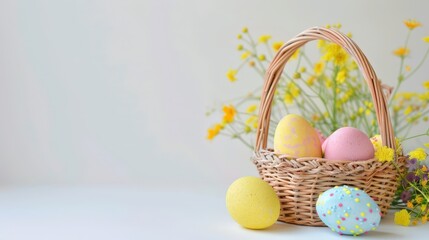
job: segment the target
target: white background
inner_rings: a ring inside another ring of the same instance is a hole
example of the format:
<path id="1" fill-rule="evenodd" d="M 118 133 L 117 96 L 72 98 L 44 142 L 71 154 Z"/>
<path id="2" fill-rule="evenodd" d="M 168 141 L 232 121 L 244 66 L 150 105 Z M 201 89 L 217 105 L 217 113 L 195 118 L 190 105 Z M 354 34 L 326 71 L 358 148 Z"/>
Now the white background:
<path id="1" fill-rule="evenodd" d="M 219 120 L 218 117 L 206 117 L 205 112 L 211 107 L 252 88 L 258 80 L 255 74 L 244 75 L 233 85 L 226 80 L 225 71 L 239 63 L 236 36 L 246 25 L 254 35 L 271 34 L 274 39 L 286 41 L 306 28 L 341 22 L 345 32 L 353 32 L 355 40 L 367 55 L 381 79 L 388 83 L 393 83 L 397 74 L 399 61 L 391 52 L 403 44 L 406 31 L 402 21 L 411 17 L 423 22 L 423 27 L 415 30 L 409 64 L 414 67 L 427 47 L 420 39 L 429 34 L 429 3 L 425 1 L 262 1 L 156 1 L 111 1 L 63 1 L 34 0 L 23 1 L 1 0 L 0 8 L 0 185 L 96 185 L 100 184 L 133 185 L 152 187 L 178 187 L 215 188 L 223 191 L 236 178 L 247 175 L 256 175 L 256 169 L 248 159 L 252 152 L 237 141 L 219 138 L 211 142 L 205 140 L 206 129 Z M 429 63 L 405 85 L 411 90 L 419 89 L 423 81 L 429 79 Z"/>

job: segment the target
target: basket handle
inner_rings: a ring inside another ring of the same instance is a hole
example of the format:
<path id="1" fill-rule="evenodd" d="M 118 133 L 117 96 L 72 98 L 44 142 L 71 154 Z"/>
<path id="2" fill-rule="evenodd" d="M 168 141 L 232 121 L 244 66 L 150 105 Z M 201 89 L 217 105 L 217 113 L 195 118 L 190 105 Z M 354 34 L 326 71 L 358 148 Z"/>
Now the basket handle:
<path id="1" fill-rule="evenodd" d="M 281 47 L 270 64 L 265 75 L 264 87 L 261 96 L 256 140 L 254 152 L 257 152 L 262 149 L 266 149 L 267 145 L 268 135 L 271 113 L 272 102 L 276 87 L 286 63 L 295 51 L 309 41 L 318 40 L 327 40 L 342 46 L 349 54 L 353 56 L 359 67 L 369 87 L 374 105 L 383 145 L 395 149 L 394 135 L 386 100 L 380 82 L 377 77 L 375 72 L 366 57 L 354 41 L 344 34 L 334 29 L 329 29 L 321 27 L 313 27 L 301 33 L 289 41 Z"/>

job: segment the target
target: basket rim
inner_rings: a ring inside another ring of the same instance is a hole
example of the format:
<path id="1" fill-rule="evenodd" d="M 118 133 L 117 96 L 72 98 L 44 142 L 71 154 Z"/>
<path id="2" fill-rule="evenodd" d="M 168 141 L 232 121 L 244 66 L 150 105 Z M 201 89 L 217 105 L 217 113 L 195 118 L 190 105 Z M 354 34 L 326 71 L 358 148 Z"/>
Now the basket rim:
<path id="1" fill-rule="evenodd" d="M 375 158 L 364 160 L 332 160 L 316 157 L 305 157 L 297 158 L 275 153 L 274 151 L 264 149 L 257 153 L 255 151 L 251 158 L 252 162 L 259 168 L 264 166 L 277 168 L 278 171 L 288 171 L 298 172 L 302 175 L 305 171 L 308 174 L 330 174 L 334 172 L 337 173 L 345 173 L 346 175 L 363 171 L 382 171 L 386 168 L 394 166 L 399 171 L 402 169 L 406 162 L 407 156 L 402 155 L 398 155 L 396 161 L 386 161 L 382 162 Z"/>
<path id="2" fill-rule="evenodd" d="M 334 159 L 329 159 L 321 157 L 298 157 L 290 155 L 278 153 L 273 150 L 275 149 L 269 148 L 265 149 L 261 149 L 258 151 L 254 151 L 253 153 L 253 157 L 251 158 L 256 158 L 260 156 L 262 152 L 262 155 L 274 155 L 278 157 L 280 159 L 286 159 L 290 161 L 291 160 L 298 162 L 306 162 L 316 160 L 321 163 L 335 164 L 342 164 L 340 163 L 346 164 L 362 162 L 362 163 L 376 161 L 382 163 L 384 163 L 375 158 L 375 157 L 368 159 L 356 160 Z M 400 154 L 395 155 L 396 159 L 396 160 L 401 158 L 406 157 L 406 155 Z M 390 162 L 398 162 L 394 160 Z M 383 162 L 387 162 L 389 161 L 385 161 Z"/>

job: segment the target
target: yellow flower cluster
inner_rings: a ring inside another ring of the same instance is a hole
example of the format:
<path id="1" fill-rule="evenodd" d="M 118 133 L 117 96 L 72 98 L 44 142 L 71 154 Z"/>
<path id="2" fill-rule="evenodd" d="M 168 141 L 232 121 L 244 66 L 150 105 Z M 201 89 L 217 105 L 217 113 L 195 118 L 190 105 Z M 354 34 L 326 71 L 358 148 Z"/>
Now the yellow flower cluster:
<path id="1" fill-rule="evenodd" d="M 416 149 L 410 152 L 409 155 L 410 159 L 416 159 L 420 161 L 426 160 L 426 159 L 428 155 L 423 148 L 416 148 Z"/>
<path id="2" fill-rule="evenodd" d="M 236 109 L 231 105 L 224 105 L 222 111 L 223 109 L 223 113 L 224 113 L 222 122 L 220 123 L 215 124 L 215 125 L 207 130 L 207 134 L 206 138 L 209 140 L 211 140 L 215 137 L 224 129 L 226 125 L 232 123 L 236 114 Z"/>
<path id="3" fill-rule="evenodd" d="M 224 127 L 224 125 L 222 124 L 215 124 L 213 127 L 208 129 L 208 132 L 206 137 L 208 140 L 212 140 L 215 136 L 217 136 Z"/>
<path id="4" fill-rule="evenodd" d="M 398 56 L 399 57 L 405 57 L 409 55 L 410 50 L 408 48 L 404 47 L 400 47 L 393 51 L 394 55 Z"/>
<path id="5" fill-rule="evenodd" d="M 230 81 L 232 82 L 237 80 L 236 75 L 237 74 L 237 70 L 233 69 L 229 69 L 226 74 L 226 75 L 229 80 Z"/>
<path id="6" fill-rule="evenodd" d="M 280 41 L 276 41 L 278 42 L 274 42 L 272 45 L 272 47 L 275 52 L 279 51 L 279 49 L 283 46 L 284 42 Z"/>
<path id="7" fill-rule="evenodd" d="M 407 27 L 411 30 L 415 29 L 414 28 L 422 26 L 422 24 L 414 19 L 408 19 L 410 20 L 405 20 L 404 23 L 406 27 Z"/>
<path id="8" fill-rule="evenodd" d="M 322 48 L 321 48 L 323 53 L 324 52 L 322 59 L 326 61 L 330 61 L 334 63 L 335 65 L 339 65 L 340 66 L 345 64 L 349 57 L 348 53 L 340 46 L 338 44 L 332 43 L 326 43 L 328 44 L 324 44 Z"/>
<path id="9" fill-rule="evenodd" d="M 410 219 L 411 217 L 407 210 L 403 209 L 400 211 L 395 213 L 394 220 L 395 224 L 401 225 L 404 226 L 409 226 L 410 224 Z"/>
<path id="10" fill-rule="evenodd" d="M 375 151 L 374 157 L 378 159 L 378 160 L 382 162 L 386 161 L 389 162 L 393 160 L 394 158 L 394 150 L 391 148 L 384 146 L 379 146 Z"/>
<path id="11" fill-rule="evenodd" d="M 291 82 L 287 84 L 287 87 L 286 92 L 284 96 L 284 102 L 287 104 L 292 104 L 296 98 L 300 95 L 301 91 L 294 82 Z"/>
<path id="12" fill-rule="evenodd" d="M 229 123 L 233 122 L 234 118 L 235 114 L 236 116 L 236 111 L 234 107 L 231 105 L 227 106 L 224 106 L 223 109 L 224 115 L 223 119 L 224 123 Z"/>

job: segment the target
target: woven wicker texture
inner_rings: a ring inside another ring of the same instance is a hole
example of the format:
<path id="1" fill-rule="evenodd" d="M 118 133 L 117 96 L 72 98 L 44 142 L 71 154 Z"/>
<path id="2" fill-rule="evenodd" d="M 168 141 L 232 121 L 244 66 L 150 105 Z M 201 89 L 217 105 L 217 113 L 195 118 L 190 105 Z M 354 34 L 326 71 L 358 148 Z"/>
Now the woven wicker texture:
<path id="1" fill-rule="evenodd" d="M 401 170 L 406 158 L 401 156 L 396 159 L 396 168 L 393 163 L 386 162 L 382 163 L 375 159 L 371 159 L 363 161 L 335 161 L 318 158 L 295 158 L 291 156 L 279 155 L 267 148 L 267 144 L 272 102 L 275 90 L 286 63 L 295 51 L 309 41 L 322 39 L 333 42 L 343 47 L 355 60 L 364 76 L 371 93 L 383 144 L 391 148 L 395 148 L 395 140 L 385 97 L 382 86 L 368 60 L 356 44 L 347 36 L 333 29 L 317 27 L 306 30 L 282 46 L 270 64 L 266 73 L 259 111 L 259 120 L 253 160 L 257 167 L 261 178 L 269 183 L 276 191 L 281 203 L 280 221 L 301 225 L 318 226 L 324 226 L 317 214 L 315 207 L 318 196 L 326 190 L 335 186 L 346 185 L 357 187 L 367 192 L 379 205 L 382 214 L 386 214 L 397 188 L 399 173 L 397 167 Z"/>

